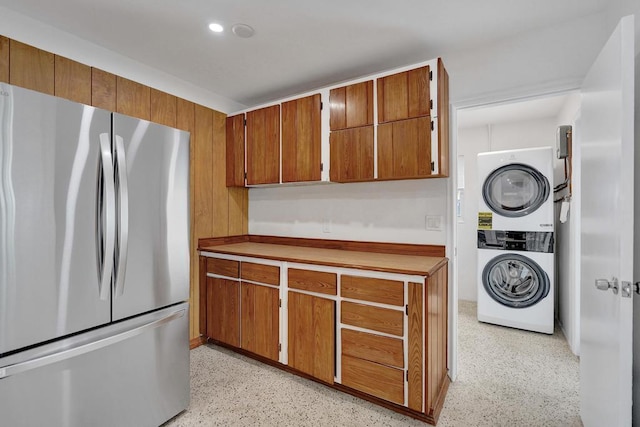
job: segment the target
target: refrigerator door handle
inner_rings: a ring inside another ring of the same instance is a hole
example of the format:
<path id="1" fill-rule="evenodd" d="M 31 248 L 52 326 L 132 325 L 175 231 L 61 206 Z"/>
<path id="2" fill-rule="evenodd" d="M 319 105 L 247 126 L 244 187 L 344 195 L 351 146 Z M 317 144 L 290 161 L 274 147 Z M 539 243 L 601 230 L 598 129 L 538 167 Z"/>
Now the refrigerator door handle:
<path id="1" fill-rule="evenodd" d="M 150 322 L 99 340 L 76 346 L 63 350 L 0 368 L 0 381 L 2 379 L 61 361 L 70 359 L 120 342 L 159 327 L 185 315 L 186 309 L 180 308 L 159 319 Z"/>
<path id="2" fill-rule="evenodd" d="M 96 216 L 97 239 L 98 250 L 99 296 L 101 300 L 108 300 L 109 296 L 111 279 L 113 271 L 115 242 L 115 196 L 113 163 L 111 151 L 110 137 L 108 133 L 100 133 L 100 142 L 101 169 L 98 174 L 98 190 Z"/>
<path id="3" fill-rule="evenodd" d="M 124 145 L 122 136 L 115 135 L 115 150 L 116 180 L 118 196 L 118 208 L 116 254 L 115 297 L 123 295 L 124 291 L 124 279 L 126 271 L 128 248 L 128 237 L 129 231 L 128 222 L 129 218 L 128 213 L 128 194 L 127 165 Z"/>

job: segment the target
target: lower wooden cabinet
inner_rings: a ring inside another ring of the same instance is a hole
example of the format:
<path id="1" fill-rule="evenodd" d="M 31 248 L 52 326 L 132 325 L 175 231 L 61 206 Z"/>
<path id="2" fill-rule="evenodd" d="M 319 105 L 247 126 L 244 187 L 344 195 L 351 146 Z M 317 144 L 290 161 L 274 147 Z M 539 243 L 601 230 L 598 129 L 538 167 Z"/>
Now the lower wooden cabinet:
<path id="1" fill-rule="evenodd" d="M 230 260 L 223 257 L 200 263 L 207 273 L 206 308 L 206 333 L 209 338 L 282 364 L 329 385 L 429 422 L 436 422 L 448 385 L 447 372 L 447 281 L 447 265 L 445 261 L 426 276 L 420 275 L 358 270 L 353 268 L 294 264 L 264 259 Z"/>
<path id="2" fill-rule="evenodd" d="M 291 367 L 328 383 L 334 383 L 335 367 L 335 302 L 331 300 L 295 292 L 288 292 L 288 363 Z"/>
<path id="3" fill-rule="evenodd" d="M 226 279 L 207 277 L 207 327 L 206 329 L 208 337 L 227 344 L 238 347 L 240 346 L 240 332 L 239 309 L 240 306 L 239 289 L 240 282 Z"/>
<path id="4" fill-rule="evenodd" d="M 279 357 L 279 289 L 243 282 L 241 282 L 241 308 L 240 312 L 241 334 L 241 348 L 267 358 L 277 361 Z"/>

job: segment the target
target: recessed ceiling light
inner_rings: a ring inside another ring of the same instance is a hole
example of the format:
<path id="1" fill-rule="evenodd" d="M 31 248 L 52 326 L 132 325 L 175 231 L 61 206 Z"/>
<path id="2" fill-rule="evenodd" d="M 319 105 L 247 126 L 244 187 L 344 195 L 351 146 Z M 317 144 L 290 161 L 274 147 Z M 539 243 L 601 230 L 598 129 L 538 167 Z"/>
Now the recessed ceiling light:
<path id="1" fill-rule="evenodd" d="M 253 28 L 250 26 L 246 24 L 240 23 L 233 25 L 231 31 L 237 36 L 243 38 L 249 38 L 253 36 L 255 32 Z"/>
<path id="2" fill-rule="evenodd" d="M 209 25 L 209 29 L 213 32 L 218 33 L 223 32 L 224 29 L 223 26 L 217 23 L 212 23 L 210 24 Z"/>

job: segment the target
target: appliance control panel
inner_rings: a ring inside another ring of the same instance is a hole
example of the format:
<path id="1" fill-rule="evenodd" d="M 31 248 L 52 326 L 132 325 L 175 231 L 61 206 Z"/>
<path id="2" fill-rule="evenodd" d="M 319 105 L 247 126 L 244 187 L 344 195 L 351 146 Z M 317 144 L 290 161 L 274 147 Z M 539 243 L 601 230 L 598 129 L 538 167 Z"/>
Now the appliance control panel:
<path id="1" fill-rule="evenodd" d="M 508 250 L 512 251 L 535 252 L 554 253 L 554 241 L 553 232 L 514 231 L 500 230 L 478 230 L 477 247 L 481 249 Z"/>

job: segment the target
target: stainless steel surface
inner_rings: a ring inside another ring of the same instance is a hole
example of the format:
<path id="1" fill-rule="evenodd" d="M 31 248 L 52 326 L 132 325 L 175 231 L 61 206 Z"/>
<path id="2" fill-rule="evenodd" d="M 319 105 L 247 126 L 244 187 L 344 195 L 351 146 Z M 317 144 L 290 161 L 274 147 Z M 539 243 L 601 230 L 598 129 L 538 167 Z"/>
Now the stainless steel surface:
<path id="1" fill-rule="evenodd" d="M 613 293 L 617 295 L 619 287 L 618 280 L 618 279 L 614 277 L 611 281 L 610 281 L 606 279 L 596 279 L 595 281 L 595 285 L 598 290 L 606 291 L 610 289 L 611 289 Z"/>
<path id="2" fill-rule="evenodd" d="M 109 129 L 110 113 L 102 110 L 5 84 L 0 84 L 0 210 L 0 354 L 110 322 L 110 302 L 99 299 L 95 212 L 97 195 L 96 174 L 100 164 L 99 134 Z"/>
<path id="3" fill-rule="evenodd" d="M 126 271 L 128 250 L 128 234 L 129 212 L 127 170 L 126 154 L 122 137 L 115 135 L 115 161 L 117 173 L 116 180 L 118 191 L 118 199 L 117 245 L 116 257 L 117 263 L 117 269 L 115 273 L 115 296 L 122 296 L 124 289 L 124 279 Z"/>
<path id="4" fill-rule="evenodd" d="M 624 298 L 631 298 L 633 292 L 632 287 L 633 289 L 633 285 L 631 282 L 627 281 L 622 281 L 621 284 L 621 296 Z"/>
<path id="5" fill-rule="evenodd" d="M 92 347 L 91 351 L 72 354 L 70 358 L 56 361 L 0 380 L 0 410 L 2 425 L 21 427 L 46 425 L 54 427 L 97 426 L 158 426 L 186 408 L 189 402 L 189 375 L 188 304 L 180 305 L 101 328 L 64 341 L 70 348 L 77 344 L 113 340 L 117 342 L 101 347 Z M 19 364 L 21 359 L 65 351 L 55 345 L 47 349 L 35 349 L 0 360 L 0 370 L 10 364 Z M 162 322 L 167 316 L 173 317 L 171 321 Z M 141 334 L 130 333 L 141 329 Z"/>
<path id="6" fill-rule="evenodd" d="M 123 294 L 113 299 L 113 319 L 117 320 L 188 299 L 189 285 L 189 187 L 188 182 L 189 152 L 188 133 L 174 129 L 114 113 L 113 118 L 113 134 L 123 139 L 125 149 L 128 193 L 128 252 Z"/>
<path id="7" fill-rule="evenodd" d="M 101 300 L 109 301 L 110 295 L 110 287 L 114 264 L 115 236 L 114 236 L 116 224 L 115 217 L 116 212 L 114 180 L 113 159 L 111 153 L 110 137 L 108 133 L 100 133 L 100 145 L 101 167 L 98 177 L 98 205 L 96 210 L 98 235 L 97 240 L 98 247 L 99 275 L 99 296 Z"/>

